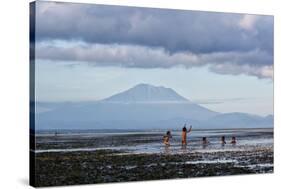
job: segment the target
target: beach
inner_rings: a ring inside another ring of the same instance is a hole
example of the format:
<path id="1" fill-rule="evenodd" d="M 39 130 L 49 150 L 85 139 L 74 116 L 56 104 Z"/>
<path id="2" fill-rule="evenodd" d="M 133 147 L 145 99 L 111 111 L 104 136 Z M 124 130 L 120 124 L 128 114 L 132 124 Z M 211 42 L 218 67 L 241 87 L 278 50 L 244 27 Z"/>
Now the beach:
<path id="1" fill-rule="evenodd" d="M 119 182 L 164 179 L 186 178 L 212 176 L 222 176 L 244 174 L 273 173 L 273 129 L 234 129 L 232 130 L 203 130 L 193 131 L 188 137 L 188 144 L 185 148 L 180 145 L 180 131 L 172 131 L 173 137 L 171 141 L 171 146 L 165 147 L 162 143 L 163 131 L 100 132 L 92 131 L 81 131 L 47 132 L 36 135 L 36 150 L 34 151 L 36 163 L 35 169 L 36 175 L 36 186 L 46 186 L 63 185 Z M 226 136 L 227 145 L 220 145 L 220 136 Z M 230 144 L 231 136 L 237 136 L 237 145 Z M 207 145 L 202 145 L 202 136 L 206 136 L 210 143 Z"/>

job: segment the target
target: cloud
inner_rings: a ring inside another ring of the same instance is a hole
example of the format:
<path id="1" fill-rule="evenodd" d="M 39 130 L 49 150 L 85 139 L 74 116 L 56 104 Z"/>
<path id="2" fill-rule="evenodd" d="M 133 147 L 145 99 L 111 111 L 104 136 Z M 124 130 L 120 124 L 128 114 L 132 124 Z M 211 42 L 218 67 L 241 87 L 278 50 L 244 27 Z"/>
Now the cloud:
<path id="1" fill-rule="evenodd" d="M 245 65 L 227 64 L 218 64 L 210 67 L 210 70 L 213 72 L 220 74 L 224 74 L 239 75 L 243 73 L 243 74 L 255 76 L 259 78 L 268 78 L 273 79 L 273 66 L 253 66 Z"/>
<path id="2" fill-rule="evenodd" d="M 239 23 L 239 26 L 242 28 L 246 30 L 253 30 L 255 27 L 255 25 L 259 18 L 259 16 L 255 15 L 244 15 L 241 19 Z"/>
<path id="3" fill-rule="evenodd" d="M 92 45 L 80 45 L 68 47 L 63 47 L 47 46 L 43 45 L 37 48 L 36 55 L 36 59 L 44 59 L 56 61 L 79 61 L 86 62 L 90 65 L 97 66 L 119 66 L 124 67 L 147 68 L 168 68 L 176 66 L 181 66 L 190 67 L 202 64 L 198 59 L 198 55 L 188 52 L 182 52 L 171 54 L 167 53 L 163 48 L 153 48 L 141 46 L 131 45 L 120 45 L 116 44 L 112 45 L 98 44 L 94 44 Z"/>
<path id="4" fill-rule="evenodd" d="M 109 6 L 85 4 L 62 3 L 46 2 L 37 2 L 37 11 L 36 36 L 38 41 L 54 39 L 63 40 L 79 40 L 88 43 L 110 44 L 112 43 L 137 45 L 153 47 L 161 47 L 172 53 L 182 51 L 187 51 L 198 53 L 220 52 L 231 51 L 249 51 L 257 48 L 266 51 L 272 52 L 273 40 L 273 16 L 260 16 L 239 14 L 221 13 L 160 9 L 143 8 L 119 6 Z M 257 33 L 255 36 L 250 30 L 255 29 Z"/>
<path id="5" fill-rule="evenodd" d="M 194 104 L 195 103 L 203 105 L 206 104 L 221 104 L 229 102 L 233 102 L 244 101 L 253 100 L 253 98 L 249 98 L 242 97 L 238 98 L 231 98 L 215 99 L 209 99 L 193 100 Z"/>
<path id="6" fill-rule="evenodd" d="M 57 61 L 75 61 L 84 62 L 93 66 L 113 66 L 143 68 L 167 68 L 178 66 L 186 68 L 209 65 L 210 71 L 220 74 L 230 74 L 234 75 L 245 74 L 262 78 L 273 78 L 273 17 L 253 15 L 175 10 L 143 8 L 119 6 L 46 2 L 36 2 L 36 58 Z"/>
<path id="7" fill-rule="evenodd" d="M 104 44 L 84 44 L 68 43 L 67 44 L 61 43 L 38 44 L 36 54 L 36 59 L 42 59 L 56 61 L 85 62 L 90 65 L 95 66 L 115 66 L 133 68 L 142 68 L 146 69 L 151 68 L 169 68 L 179 66 L 186 68 L 196 67 L 208 65 L 210 70 L 216 73 L 223 74 L 230 74 L 234 75 L 243 74 L 253 75 L 262 78 L 272 78 L 273 76 L 272 58 L 266 51 L 255 50 L 247 52 L 230 52 L 208 53 L 193 53 L 188 51 L 184 52 L 170 53 L 163 48 L 154 48 L 134 45 Z"/>

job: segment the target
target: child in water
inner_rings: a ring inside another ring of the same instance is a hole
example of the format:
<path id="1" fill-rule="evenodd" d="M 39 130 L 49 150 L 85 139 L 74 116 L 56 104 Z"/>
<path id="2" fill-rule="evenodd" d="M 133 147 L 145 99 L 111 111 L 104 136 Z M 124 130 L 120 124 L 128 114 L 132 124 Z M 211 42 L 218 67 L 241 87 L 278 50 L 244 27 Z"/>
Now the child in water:
<path id="1" fill-rule="evenodd" d="M 221 144 L 224 145 L 226 144 L 225 137 L 226 136 L 222 136 L 221 139 Z"/>
<path id="2" fill-rule="evenodd" d="M 232 143 L 233 145 L 236 144 L 236 137 L 232 137 L 231 145 Z"/>
<path id="3" fill-rule="evenodd" d="M 185 124 L 182 130 L 182 145 L 186 145 L 187 143 L 187 138 L 186 140 L 187 134 L 187 133 L 191 132 L 192 127 L 191 125 L 189 129 L 187 132 L 186 125 L 187 124 Z"/>
<path id="4" fill-rule="evenodd" d="M 202 140 L 202 144 L 205 145 L 209 144 L 209 142 L 206 137 L 203 137 Z"/>
<path id="5" fill-rule="evenodd" d="M 166 135 L 163 136 L 163 143 L 167 146 L 171 145 L 170 144 L 169 140 L 171 140 L 169 139 L 173 137 L 172 136 L 170 131 L 168 131 L 167 130 Z"/>

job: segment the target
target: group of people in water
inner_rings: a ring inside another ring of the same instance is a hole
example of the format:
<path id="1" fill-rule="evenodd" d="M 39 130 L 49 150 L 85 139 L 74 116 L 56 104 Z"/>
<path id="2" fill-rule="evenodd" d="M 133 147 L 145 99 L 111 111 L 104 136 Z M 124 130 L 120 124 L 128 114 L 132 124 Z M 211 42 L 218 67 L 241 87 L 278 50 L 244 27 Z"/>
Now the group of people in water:
<path id="1" fill-rule="evenodd" d="M 190 133 L 192 129 L 192 125 L 190 126 L 188 130 L 187 131 L 186 125 L 186 123 L 182 129 L 181 140 L 182 146 L 186 146 L 187 144 L 187 133 Z M 167 134 L 163 136 L 163 142 L 166 146 L 170 146 L 170 140 L 172 137 L 171 131 L 167 131 L 166 133 Z M 207 137 L 203 137 L 202 140 L 202 144 L 204 145 L 208 145 L 210 143 L 207 139 Z M 221 144 L 224 145 L 226 144 L 225 136 L 222 136 L 221 139 Z M 231 141 L 230 144 L 236 144 L 236 137 L 233 136 Z"/>

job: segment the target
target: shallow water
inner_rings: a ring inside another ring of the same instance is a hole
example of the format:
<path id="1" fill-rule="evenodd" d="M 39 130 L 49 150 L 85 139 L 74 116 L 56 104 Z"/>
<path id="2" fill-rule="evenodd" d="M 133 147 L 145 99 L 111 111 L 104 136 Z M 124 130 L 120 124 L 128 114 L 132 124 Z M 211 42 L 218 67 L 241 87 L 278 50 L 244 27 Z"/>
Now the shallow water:
<path id="1" fill-rule="evenodd" d="M 131 153 L 135 154 L 144 153 L 168 153 L 175 154 L 179 153 L 202 152 L 200 153 L 209 152 L 234 151 L 251 151 L 251 149 L 262 148 L 273 148 L 273 129 L 233 129 L 227 130 L 193 130 L 187 137 L 188 143 L 186 147 L 181 147 L 181 131 L 172 131 L 171 145 L 167 147 L 162 144 L 162 137 L 165 133 L 165 131 L 139 131 L 121 132 L 123 131 L 114 132 L 76 131 L 72 131 L 62 132 L 55 134 L 51 132 L 36 134 L 36 142 L 37 146 L 35 151 L 36 153 L 51 152 L 71 152 L 90 151 L 94 151 L 103 149 L 122 150 L 126 153 Z M 222 146 L 220 142 L 221 136 L 225 136 L 227 144 Z M 236 145 L 229 144 L 232 136 L 235 136 L 237 141 Z M 207 137 L 209 144 L 207 145 L 202 145 L 202 137 Z"/>

